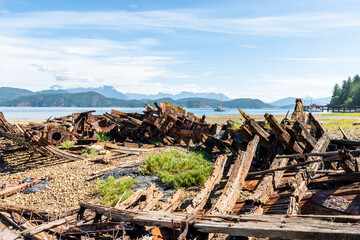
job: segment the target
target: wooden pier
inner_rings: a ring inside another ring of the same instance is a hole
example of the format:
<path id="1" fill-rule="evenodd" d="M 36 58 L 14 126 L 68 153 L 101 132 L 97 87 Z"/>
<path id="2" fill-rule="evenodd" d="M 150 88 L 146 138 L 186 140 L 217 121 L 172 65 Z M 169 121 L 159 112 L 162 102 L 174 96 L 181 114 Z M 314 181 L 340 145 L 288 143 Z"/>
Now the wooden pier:
<path id="1" fill-rule="evenodd" d="M 360 112 L 360 105 L 319 105 L 311 104 L 313 105 L 308 106 L 304 106 L 304 111 L 311 112 L 325 112 L 323 111 L 330 112 Z"/>

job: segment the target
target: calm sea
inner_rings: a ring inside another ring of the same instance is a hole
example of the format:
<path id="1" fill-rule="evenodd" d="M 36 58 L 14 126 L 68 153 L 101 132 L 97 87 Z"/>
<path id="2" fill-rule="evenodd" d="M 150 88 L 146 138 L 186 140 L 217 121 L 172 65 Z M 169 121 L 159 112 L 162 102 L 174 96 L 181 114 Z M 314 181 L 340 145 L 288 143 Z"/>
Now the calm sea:
<path id="1" fill-rule="evenodd" d="M 86 112 L 84 111 L 96 110 L 96 114 L 102 114 L 106 112 L 110 112 L 112 108 L 81 108 L 63 107 L 0 107 L 0 111 L 4 113 L 5 117 L 10 120 L 36 120 L 47 119 L 50 117 L 57 117 L 69 115 L 73 113 Z M 240 114 L 236 108 L 230 108 L 223 112 L 216 112 L 210 108 L 184 108 L 188 111 L 193 112 L 196 116 L 209 115 L 229 115 Z M 269 109 L 261 109 L 243 108 L 244 111 L 249 114 L 263 114 L 267 113 L 272 114 L 286 114 L 289 109 L 279 109 L 275 108 Z M 125 112 L 135 112 L 142 113 L 146 108 L 113 108 L 114 109 Z"/>

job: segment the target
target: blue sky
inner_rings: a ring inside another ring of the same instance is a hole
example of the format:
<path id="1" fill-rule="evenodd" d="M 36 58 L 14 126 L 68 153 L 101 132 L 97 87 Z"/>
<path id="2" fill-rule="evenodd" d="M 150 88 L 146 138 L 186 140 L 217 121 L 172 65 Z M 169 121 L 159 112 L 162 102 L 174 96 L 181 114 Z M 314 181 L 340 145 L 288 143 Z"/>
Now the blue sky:
<path id="1" fill-rule="evenodd" d="M 182 91 L 205 92 L 221 92 L 233 98 L 249 97 L 270 101 L 289 96 L 300 97 L 329 97 L 334 84 L 359 73 L 360 53 L 360 19 L 358 15 L 360 8 L 360 1 L 348 0 L 336 1 L 328 0 L 276 1 L 278 0 L 238 1 L 139 1 L 135 0 L 113 1 L 70 0 L 50 1 L 0 0 L 0 85 L 25 88 L 33 90 L 41 90 L 57 87 L 63 88 L 111 85 L 121 92 L 154 93 L 162 92 L 177 93 Z"/>

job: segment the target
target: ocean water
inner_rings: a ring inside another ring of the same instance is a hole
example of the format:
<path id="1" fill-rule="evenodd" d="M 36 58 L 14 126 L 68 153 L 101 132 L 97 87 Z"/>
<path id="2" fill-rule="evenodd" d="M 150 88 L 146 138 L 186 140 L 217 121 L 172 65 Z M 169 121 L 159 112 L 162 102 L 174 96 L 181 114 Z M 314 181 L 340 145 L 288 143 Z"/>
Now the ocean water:
<path id="1" fill-rule="evenodd" d="M 106 112 L 110 112 L 111 109 L 115 109 L 124 112 L 134 112 L 141 113 L 146 109 L 144 108 L 87 108 L 65 107 L 0 107 L 0 112 L 3 112 L 6 118 L 10 120 L 38 120 L 64 116 L 70 115 L 73 113 L 77 113 L 94 110 L 97 111 L 93 114 L 102 114 Z M 216 112 L 211 108 L 185 108 L 185 110 L 193 113 L 198 116 L 207 115 L 231 115 L 240 114 L 236 108 L 230 108 L 223 112 Z M 286 114 L 289 109 L 280 109 L 276 108 L 266 109 L 262 109 L 244 108 L 243 110 L 248 114 L 263 114 L 267 113 L 272 114 Z"/>

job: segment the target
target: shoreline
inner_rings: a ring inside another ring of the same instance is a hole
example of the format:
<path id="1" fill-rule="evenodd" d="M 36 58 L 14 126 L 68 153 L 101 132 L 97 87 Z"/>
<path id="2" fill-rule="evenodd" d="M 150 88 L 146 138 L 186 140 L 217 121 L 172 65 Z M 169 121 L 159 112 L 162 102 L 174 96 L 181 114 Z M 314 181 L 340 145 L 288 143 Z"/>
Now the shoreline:
<path id="1" fill-rule="evenodd" d="M 239 121 L 243 122 L 244 118 L 239 114 L 232 114 L 228 115 L 206 115 L 205 121 L 211 124 L 226 124 L 227 120 Z M 326 112 L 322 113 L 316 113 L 316 117 L 317 116 L 322 119 L 337 120 L 347 119 L 352 120 L 360 120 L 360 112 L 359 114 L 358 112 L 359 116 L 343 116 L 342 113 L 329 113 Z M 33 120 L 23 119 L 8 119 L 8 121 L 12 123 L 27 124 L 31 122 L 36 123 L 40 123 L 47 120 L 48 119 L 37 119 Z M 247 114 L 252 118 L 253 118 L 257 121 L 265 121 L 264 114 Z M 273 116 L 277 119 L 282 119 L 287 115 L 285 114 L 273 114 Z M 291 115 L 290 113 L 288 117 L 292 116 Z M 202 116 L 198 116 L 196 117 L 200 117 Z"/>

